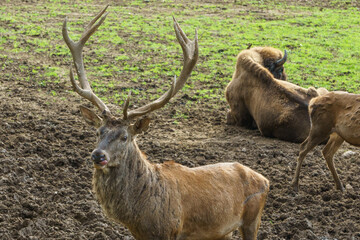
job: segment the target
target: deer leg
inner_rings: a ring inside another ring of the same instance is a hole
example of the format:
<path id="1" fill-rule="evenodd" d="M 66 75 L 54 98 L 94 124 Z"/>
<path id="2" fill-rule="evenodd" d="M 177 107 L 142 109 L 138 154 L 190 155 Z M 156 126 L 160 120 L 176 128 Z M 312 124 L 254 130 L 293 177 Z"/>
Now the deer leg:
<path id="1" fill-rule="evenodd" d="M 232 238 L 232 232 L 228 234 L 222 238 L 218 239 L 221 240 L 231 240 Z"/>
<path id="2" fill-rule="evenodd" d="M 332 133 L 328 142 L 324 148 L 322 152 L 325 159 L 328 167 L 330 170 L 335 181 L 336 187 L 336 188 L 341 191 L 345 191 L 344 190 L 343 186 L 339 178 L 333 162 L 333 157 L 336 152 L 342 144 L 344 141 L 344 139 L 334 132 L 333 135 Z"/>
<path id="3" fill-rule="evenodd" d="M 267 194 L 263 192 L 263 194 L 256 196 L 255 196 L 246 204 L 245 209 L 246 209 L 243 218 L 243 224 L 239 229 L 241 233 L 242 237 L 243 240 L 256 240 L 259 227 L 260 227 L 261 219 L 262 212 L 265 205 L 266 198 Z"/>
<path id="4" fill-rule="evenodd" d="M 303 161 L 308 153 L 310 151 L 327 138 L 328 134 L 317 134 L 311 128 L 308 138 L 301 144 L 300 149 L 299 155 L 297 159 L 297 163 L 295 175 L 291 183 L 291 185 L 296 192 L 298 191 L 299 185 L 299 177 L 301 168 Z"/>
<path id="5" fill-rule="evenodd" d="M 257 238 L 257 234 L 261 221 L 261 216 L 262 208 L 261 211 L 258 212 L 258 214 L 253 220 L 248 222 L 244 222 L 243 226 L 240 227 L 240 230 L 242 237 L 243 240 L 256 240 Z"/>

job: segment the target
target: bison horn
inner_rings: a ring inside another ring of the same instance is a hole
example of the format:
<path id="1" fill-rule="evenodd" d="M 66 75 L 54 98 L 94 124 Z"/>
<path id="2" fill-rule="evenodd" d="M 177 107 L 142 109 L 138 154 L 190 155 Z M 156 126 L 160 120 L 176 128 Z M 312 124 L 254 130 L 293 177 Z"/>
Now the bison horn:
<path id="1" fill-rule="evenodd" d="M 288 51 L 284 50 L 284 54 L 283 58 L 282 58 L 275 62 L 276 67 L 277 66 L 281 66 L 282 65 L 286 62 L 287 58 L 287 52 Z"/>

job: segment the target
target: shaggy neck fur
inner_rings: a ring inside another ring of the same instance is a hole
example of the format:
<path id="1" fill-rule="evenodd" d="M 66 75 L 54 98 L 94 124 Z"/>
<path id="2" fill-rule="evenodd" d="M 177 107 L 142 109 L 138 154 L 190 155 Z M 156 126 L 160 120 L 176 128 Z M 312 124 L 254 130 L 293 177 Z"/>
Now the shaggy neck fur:
<path id="1" fill-rule="evenodd" d="M 167 225 L 159 222 L 170 213 L 168 208 L 170 199 L 165 183 L 161 180 L 158 172 L 156 166 L 147 161 L 139 149 L 134 140 L 127 148 L 126 152 L 121 155 L 115 156 L 115 160 L 120 163 L 116 166 L 103 169 L 96 169 L 93 176 L 93 189 L 106 215 L 110 218 L 127 226 L 135 237 L 141 237 L 143 233 L 148 231 L 149 229 L 158 236 L 163 234 L 161 229 L 155 229 L 155 226 Z M 146 223 L 144 219 L 147 219 Z"/>

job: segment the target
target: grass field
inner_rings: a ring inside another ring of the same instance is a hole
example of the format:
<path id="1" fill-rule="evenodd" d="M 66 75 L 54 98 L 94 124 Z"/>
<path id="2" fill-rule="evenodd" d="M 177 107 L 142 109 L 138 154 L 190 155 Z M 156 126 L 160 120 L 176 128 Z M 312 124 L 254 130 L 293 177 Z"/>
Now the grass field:
<path id="1" fill-rule="evenodd" d="M 154 84 L 158 81 L 169 81 L 172 76 L 180 72 L 179 48 L 173 33 L 171 16 L 175 16 L 187 34 L 193 36 L 192 29 L 197 28 L 199 33 L 200 53 L 200 60 L 190 80 L 184 90 L 191 89 L 195 91 L 195 99 L 208 98 L 224 101 L 224 89 L 231 78 L 237 53 L 249 45 L 258 46 L 272 46 L 289 52 L 289 59 L 285 67 L 290 81 L 304 87 L 324 87 L 330 90 L 343 90 L 356 93 L 360 92 L 360 64 L 359 66 L 360 50 L 359 32 L 360 28 L 360 17 L 358 9 L 341 1 L 331 1 L 326 7 L 314 6 L 290 5 L 280 1 L 225 1 L 221 3 L 191 3 L 172 1 L 161 1 L 162 10 L 154 14 L 150 11 L 154 4 L 150 1 L 128 1 L 127 7 L 113 5 L 109 9 L 110 14 L 101 28 L 89 42 L 89 48 L 85 54 L 87 72 L 96 92 L 116 91 L 119 87 L 126 90 L 132 90 L 135 95 L 145 88 L 148 83 Z M 78 39 L 83 27 L 100 7 L 90 8 L 87 3 L 78 3 L 71 6 L 65 5 L 59 9 L 59 3 L 68 1 L 53 0 L 37 4 L 35 13 L 20 5 L 17 12 L 6 11 L 6 6 L 0 6 L 0 21 L 8 23 L 0 28 L 0 56 L 5 65 L 11 63 L 6 60 L 8 54 L 31 54 L 33 58 L 45 54 L 56 60 L 39 66 L 19 65 L 20 70 L 29 73 L 29 77 L 23 80 L 35 81 L 40 85 L 57 83 L 67 78 L 67 74 L 60 66 L 71 61 L 70 53 L 62 40 L 61 27 L 64 17 L 69 15 L 69 26 L 72 38 Z M 122 103 L 128 91 L 111 95 L 111 102 Z M 156 94 L 150 93 L 154 99 L 165 90 L 158 88 Z M 48 22 L 58 21 L 57 27 L 48 27 Z M 104 59 L 110 60 L 112 64 L 102 64 Z"/>

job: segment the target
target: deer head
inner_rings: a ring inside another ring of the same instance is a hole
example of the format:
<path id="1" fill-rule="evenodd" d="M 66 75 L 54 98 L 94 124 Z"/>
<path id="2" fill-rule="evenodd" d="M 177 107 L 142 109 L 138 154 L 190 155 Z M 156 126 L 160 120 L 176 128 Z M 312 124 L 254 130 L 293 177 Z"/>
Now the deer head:
<path id="1" fill-rule="evenodd" d="M 197 33 L 195 30 L 195 39 L 190 41 L 180 27 L 175 18 L 173 18 L 175 33 L 183 52 L 184 62 L 182 70 L 178 78 L 175 77 L 169 90 L 156 100 L 150 103 L 136 109 L 129 111 L 128 110 L 131 91 L 124 105 L 122 118 L 118 118 L 112 115 L 109 109 L 101 99 L 94 94 L 87 79 L 83 61 L 82 50 L 86 42 L 104 21 L 108 13 L 106 13 L 107 6 L 98 13 L 85 29 L 79 41 L 75 42 L 70 39 L 67 29 L 67 18 L 64 22 L 62 31 L 64 40 L 70 49 L 80 85 L 80 87 L 75 80 L 71 66 L 70 69 L 70 78 L 74 91 L 84 98 L 88 100 L 100 110 L 102 116 L 99 116 L 91 110 L 81 105 L 80 109 L 83 117 L 87 123 L 98 128 L 97 133 L 97 146 L 91 155 L 95 167 L 99 169 L 118 165 L 120 160 L 132 151 L 133 148 L 137 148 L 134 140 L 137 134 L 147 130 L 149 126 L 150 119 L 144 115 L 162 107 L 181 89 L 190 75 L 198 59 L 198 44 Z M 132 120 L 142 116 L 144 117 L 139 119 L 133 124 L 131 124 Z"/>

